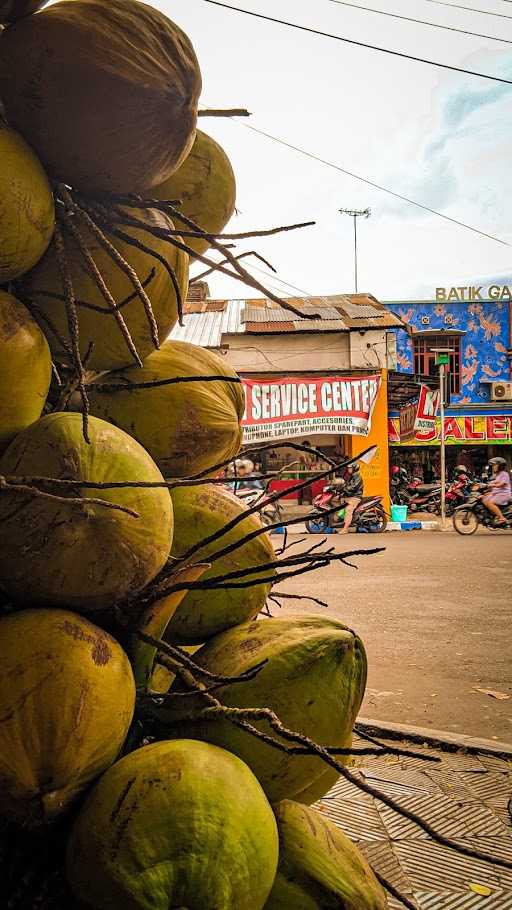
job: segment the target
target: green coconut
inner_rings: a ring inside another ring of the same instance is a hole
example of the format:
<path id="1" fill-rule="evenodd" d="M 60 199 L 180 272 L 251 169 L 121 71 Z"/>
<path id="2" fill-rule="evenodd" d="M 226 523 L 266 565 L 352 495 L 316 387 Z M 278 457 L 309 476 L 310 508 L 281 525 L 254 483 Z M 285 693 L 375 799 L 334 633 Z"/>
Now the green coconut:
<path id="1" fill-rule="evenodd" d="M 165 634 L 167 641 L 189 645 L 202 643 L 216 634 L 255 617 L 264 607 L 271 586 L 267 582 L 245 588 L 194 590 L 188 592 L 171 619 Z M 193 546 L 220 530 L 231 521 L 243 514 L 246 508 L 237 497 L 216 485 L 176 488 L 172 490 L 175 524 L 173 544 L 171 552 L 172 557 L 181 557 Z M 255 580 L 258 576 L 255 567 L 275 561 L 276 556 L 268 534 L 262 533 L 232 552 L 213 561 L 210 569 L 201 576 L 201 582 L 239 570 L 248 569 L 248 576 L 233 581 Z M 189 563 L 196 562 L 206 563 L 213 554 L 263 527 L 258 516 L 252 513 L 225 535 L 203 548 L 189 559 Z M 273 572 L 263 571 L 263 576 L 268 577 Z"/>
<path id="2" fill-rule="evenodd" d="M 124 370 L 111 379 L 125 387 L 114 391 L 96 392 L 93 384 L 90 390 L 91 412 L 128 432 L 146 448 L 167 477 L 190 476 L 236 456 L 242 443 L 241 419 L 244 411 L 244 393 L 236 373 L 217 355 L 203 348 L 187 343 L 168 340 L 145 360 L 143 367 Z M 178 377 L 209 377 L 217 375 L 232 377 L 234 381 L 196 381 L 185 384 L 161 385 L 155 388 L 130 388 L 134 384 L 159 382 Z M 108 385 L 110 380 L 103 377 L 98 382 Z"/>
<path id="3" fill-rule="evenodd" d="M 181 200 L 180 211 L 205 231 L 214 234 L 220 233 L 231 218 L 235 209 L 236 191 L 235 176 L 230 161 L 223 149 L 213 138 L 198 130 L 190 153 L 178 170 L 162 184 L 152 188 L 151 197 L 161 200 Z M 200 255 L 210 247 L 210 241 L 201 239 L 187 238 L 187 243 Z"/>
<path id="4" fill-rule="evenodd" d="M 23 824 L 34 827 L 54 819 L 66 810 L 82 791 L 115 760 L 125 740 L 135 708 L 135 685 L 129 660 L 119 644 L 108 634 L 79 615 L 60 609 L 23 610 L 0 619 L 0 717 L 0 810 L 3 815 Z"/>
<path id="5" fill-rule="evenodd" d="M 119 325 L 102 293 L 88 271 L 84 257 L 71 235 L 65 232 L 64 242 L 77 306 L 81 357 L 87 359 L 87 368 L 94 371 L 115 369 L 133 364 L 134 360 Z M 39 264 L 23 278 L 22 289 L 39 307 L 41 323 L 45 329 L 54 357 L 60 362 L 69 362 L 69 354 L 63 346 L 69 343 L 68 322 L 61 277 L 53 243 Z M 146 357 L 155 347 L 147 314 L 130 278 L 103 248 L 97 238 L 84 223 L 77 222 L 114 301 L 119 307 L 140 358 Z M 171 277 L 165 265 L 147 253 L 107 233 L 109 240 L 138 276 L 150 300 L 161 340 L 165 339 L 178 319 L 177 299 Z M 123 227 L 124 231 L 164 258 L 174 270 L 183 300 L 186 296 L 188 285 L 188 255 L 164 240 L 156 237 L 139 228 Z M 137 215 L 147 223 L 161 229 L 173 228 L 172 222 L 164 215 L 154 210 L 144 210 Z"/>
<path id="6" fill-rule="evenodd" d="M 19 277 L 33 267 L 45 253 L 53 234 L 55 219 L 53 195 L 47 176 L 35 154 L 19 134 L 5 125 L 0 119 L 0 284 L 5 283 Z"/>
<path id="7" fill-rule="evenodd" d="M 172 908 L 197 910 L 262 910 L 274 881 L 278 857 L 278 842 L 275 818 L 260 786 L 248 767 L 233 755 L 205 743 L 177 740 L 152 744 L 129 754 L 106 772 L 86 800 L 72 830 L 67 857 L 67 874 L 72 890 L 81 903 L 94 910 L 168 910 Z"/>
<path id="8" fill-rule="evenodd" d="M 342 832 L 339 828 L 319 812 L 289 800 L 284 800 L 274 807 L 278 825 L 280 846 L 278 872 L 271 892 L 264 910 L 352 910 L 386 910 L 387 902 L 385 893 L 362 853 Z"/>
<path id="9" fill-rule="evenodd" d="M 0 522 L 2 529 L 2 546 L 0 550 L 0 585 L 9 595 L 25 604 L 63 605 L 83 613 L 109 607 L 140 590 L 153 579 L 166 562 L 172 540 L 173 522 L 172 502 L 166 488 L 114 488 L 98 490 L 80 487 L 66 488 L 49 487 L 61 496 L 82 495 L 83 503 L 69 503 L 4 491 L 0 497 Z M 12 476 L 39 476 L 77 481 L 108 482 L 130 481 L 161 482 L 162 475 L 150 457 L 140 445 L 125 433 L 96 418 L 91 418 L 89 423 L 90 445 L 83 439 L 81 414 L 53 413 L 33 424 L 17 436 L 0 459 L 0 474 Z M 138 516 L 91 502 L 93 496 L 134 511 Z"/>
<path id="10" fill-rule="evenodd" d="M 186 158 L 194 139 L 201 80 L 199 67 L 192 45 L 184 32 L 161 12 L 136 0 L 64 0 L 10 26 L 0 38 L 0 91 L 9 122 L 23 134 L 39 154 L 52 176 L 87 192 L 138 192 L 164 181 Z"/>
<path id="11" fill-rule="evenodd" d="M 367 668 L 365 651 L 361 640 L 340 622 L 315 615 L 300 614 L 243 624 L 215 637 L 194 655 L 194 662 L 216 674 L 238 677 L 265 661 L 263 667 L 254 678 L 242 684 L 224 685 L 215 693 L 222 703 L 234 708 L 268 708 L 273 710 L 287 728 L 305 735 L 321 745 L 346 748 L 350 746 L 353 726 L 364 694 Z M 176 728 L 176 735 L 193 736 L 228 749 L 244 760 L 252 769 L 272 803 L 285 799 L 293 799 L 323 777 L 326 765 L 320 758 L 285 754 L 224 719 L 202 721 L 185 719 L 191 708 L 190 699 L 173 699 L 165 702 L 160 711 L 162 736 Z M 254 720 L 254 724 L 266 733 L 271 732 L 267 722 Z M 333 785 L 329 778 L 321 796 Z M 180 689 L 180 685 L 174 681 L 171 691 Z"/>
<path id="12" fill-rule="evenodd" d="M 47 342 L 39 327 L 26 308 L 10 294 L 0 290 L 0 452 L 2 452 L 17 434 L 38 419 L 41 415 L 49 389 L 51 377 L 51 357 Z"/>

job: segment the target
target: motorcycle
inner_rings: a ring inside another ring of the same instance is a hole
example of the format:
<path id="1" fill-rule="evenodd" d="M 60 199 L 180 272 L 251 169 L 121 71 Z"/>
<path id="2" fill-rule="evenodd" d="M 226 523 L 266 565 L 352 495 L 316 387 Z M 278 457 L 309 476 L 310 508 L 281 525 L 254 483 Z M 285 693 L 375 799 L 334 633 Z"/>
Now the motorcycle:
<path id="1" fill-rule="evenodd" d="M 268 493 L 265 489 L 243 488 L 237 488 L 235 495 L 241 499 L 250 508 L 257 504 L 259 505 L 258 512 L 260 516 L 262 523 L 267 526 L 277 524 L 283 520 L 283 515 L 282 506 L 278 500 L 269 503 Z"/>
<path id="2" fill-rule="evenodd" d="M 468 497 L 471 485 L 467 476 L 453 481 L 447 488 L 445 498 L 445 513 L 448 517 L 452 515 L 457 507 L 463 505 L 466 501 Z"/>
<path id="3" fill-rule="evenodd" d="M 495 530 L 507 530 L 512 528 L 512 501 L 505 506 L 499 506 L 506 520 L 506 525 L 496 525 L 494 516 L 486 507 L 482 501 L 484 493 L 488 488 L 483 484 L 477 483 L 472 485 L 469 496 L 466 502 L 456 507 L 452 519 L 454 530 L 461 535 L 470 535 L 475 533 L 479 525 Z"/>
<path id="4" fill-rule="evenodd" d="M 320 533 L 329 528 L 344 527 L 346 497 L 340 490 L 340 484 L 329 484 L 324 487 L 321 493 L 314 498 L 313 504 L 317 512 L 328 511 L 339 504 L 339 510 L 325 515 L 313 515 L 306 519 L 306 528 L 313 533 Z M 374 533 L 380 533 L 386 529 L 388 517 L 382 505 L 382 496 L 362 497 L 354 512 L 350 527 L 359 532 Z"/>
<path id="5" fill-rule="evenodd" d="M 408 507 L 409 512 L 426 512 L 439 514 L 441 509 L 441 487 L 439 483 L 424 484 L 419 481 L 414 481 L 409 484 L 406 492 L 409 498 L 403 501 Z"/>

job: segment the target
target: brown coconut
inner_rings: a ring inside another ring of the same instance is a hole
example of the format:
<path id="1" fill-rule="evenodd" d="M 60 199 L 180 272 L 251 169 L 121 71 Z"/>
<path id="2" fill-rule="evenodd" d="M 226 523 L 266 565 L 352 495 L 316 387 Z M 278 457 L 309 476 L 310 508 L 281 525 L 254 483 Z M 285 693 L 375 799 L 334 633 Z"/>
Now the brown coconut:
<path id="1" fill-rule="evenodd" d="M 16 435 L 38 419 L 41 415 L 48 394 L 51 377 L 51 357 L 47 342 L 39 327 L 26 308 L 10 294 L 0 290 L 0 453 L 4 450 Z"/>
<path id="2" fill-rule="evenodd" d="M 223 149 L 213 138 L 198 129 L 191 152 L 181 166 L 168 180 L 152 189 L 151 197 L 160 200 L 180 200 L 179 210 L 206 232 L 216 234 L 221 232 L 235 211 L 236 189 L 235 176 L 230 161 Z M 187 243 L 195 252 L 202 254 L 211 246 L 210 242 L 205 239 L 187 238 Z"/>
<path id="3" fill-rule="evenodd" d="M 84 191 L 139 192 L 164 181 L 179 166 L 189 152 L 194 139 L 201 78 L 198 62 L 188 37 L 160 11 L 136 0 L 64 0 L 24 19 L 2 33 L 0 44 L 0 91 L 9 120 L 35 148 L 52 175 Z"/>
<path id="4" fill-rule="evenodd" d="M 97 371 L 116 369 L 132 364 L 134 360 L 116 320 L 103 295 L 87 269 L 84 257 L 72 236 L 66 230 L 64 238 L 68 262 L 77 304 L 81 356 L 88 354 L 87 368 Z M 61 363 L 70 360 L 62 342 L 70 342 L 61 276 L 53 243 L 41 261 L 23 280 L 22 288 L 38 306 L 54 357 Z M 121 312 L 141 360 L 155 349 L 149 322 L 142 301 L 134 291 L 134 286 L 130 278 L 101 246 L 98 240 L 85 224 L 77 222 L 98 268 L 116 303 L 122 306 Z M 161 341 L 165 338 L 178 319 L 177 299 L 171 277 L 165 265 L 147 253 L 107 233 L 109 240 L 137 274 L 151 302 Z M 184 300 L 188 286 L 188 255 L 162 239 L 155 237 L 142 229 L 123 226 L 123 232 L 128 234 L 165 259 L 174 270 Z M 173 224 L 166 216 L 154 210 L 137 211 L 137 218 L 160 229 L 173 229 Z M 48 320 L 55 330 L 48 329 Z"/>
<path id="5" fill-rule="evenodd" d="M 203 348 L 184 342 L 169 340 L 145 360 L 142 368 L 126 369 L 112 377 L 99 379 L 99 384 L 117 383 L 122 387 L 115 391 L 95 392 L 94 385 L 90 387 L 91 412 L 123 429 L 139 441 L 153 457 L 165 476 L 172 477 L 187 476 L 210 469 L 216 464 L 234 457 L 240 449 L 242 434 L 240 423 L 244 410 L 244 394 L 236 373 L 221 357 Z M 159 382 L 178 377 L 209 377 L 217 375 L 231 377 L 234 381 L 201 381 L 148 388 L 130 388 L 134 384 Z"/>

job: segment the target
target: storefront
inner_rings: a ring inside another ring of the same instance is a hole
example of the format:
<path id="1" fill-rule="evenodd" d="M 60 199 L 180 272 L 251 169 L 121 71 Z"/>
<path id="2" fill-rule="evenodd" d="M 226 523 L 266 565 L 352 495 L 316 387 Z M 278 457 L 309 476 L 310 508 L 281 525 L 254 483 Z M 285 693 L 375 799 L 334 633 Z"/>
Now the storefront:
<path id="1" fill-rule="evenodd" d="M 512 444 L 512 409 L 507 413 L 493 413 L 486 409 L 472 409 L 472 413 L 454 413 L 449 410 L 444 420 L 447 473 L 450 478 L 455 465 L 463 464 L 471 474 L 478 475 L 491 457 L 499 454 L 506 458 L 511 468 Z M 413 438 L 400 439 L 400 417 L 391 415 L 388 422 L 391 452 L 390 457 L 391 464 L 397 464 L 406 468 L 411 477 L 417 477 L 424 482 L 430 482 L 440 477 L 440 418 L 436 419 L 436 428 L 424 433 L 416 433 Z"/>
<path id="2" fill-rule="evenodd" d="M 284 490 L 328 467 L 328 463 L 318 454 L 298 451 L 286 443 L 295 442 L 309 446 L 331 458 L 339 459 L 357 454 L 372 445 L 378 445 L 378 452 L 370 465 L 361 465 L 366 494 L 379 493 L 387 500 L 389 483 L 388 454 L 386 370 L 367 374 L 312 376 L 292 376 L 245 378 L 246 410 L 242 423 L 244 430 L 244 444 L 252 449 L 260 442 L 263 449 L 252 458 L 265 473 L 275 472 L 280 475 L 271 483 L 271 488 Z M 323 480 L 313 485 L 304 494 L 303 501 L 308 501 L 326 484 Z M 276 448 L 266 448 L 275 440 Z M 297 499 L 295 492 L 291 497 Z"/>

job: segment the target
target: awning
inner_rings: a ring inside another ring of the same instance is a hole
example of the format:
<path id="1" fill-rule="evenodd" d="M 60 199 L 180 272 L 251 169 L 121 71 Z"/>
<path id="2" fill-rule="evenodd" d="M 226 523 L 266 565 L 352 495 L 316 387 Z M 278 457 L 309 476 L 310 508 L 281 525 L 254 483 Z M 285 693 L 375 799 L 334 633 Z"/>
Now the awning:
<path id="1" fill-rule="evenodd" d="M 388 375 L 388 408 L 391 410 L 398 410 L 418 397 L 421 385 L 425 385 L 432 390 L 436 390 L 439 386 L 437 377 L 427 376 L 416 374 L 408 374 L 391 371 Z"/>

